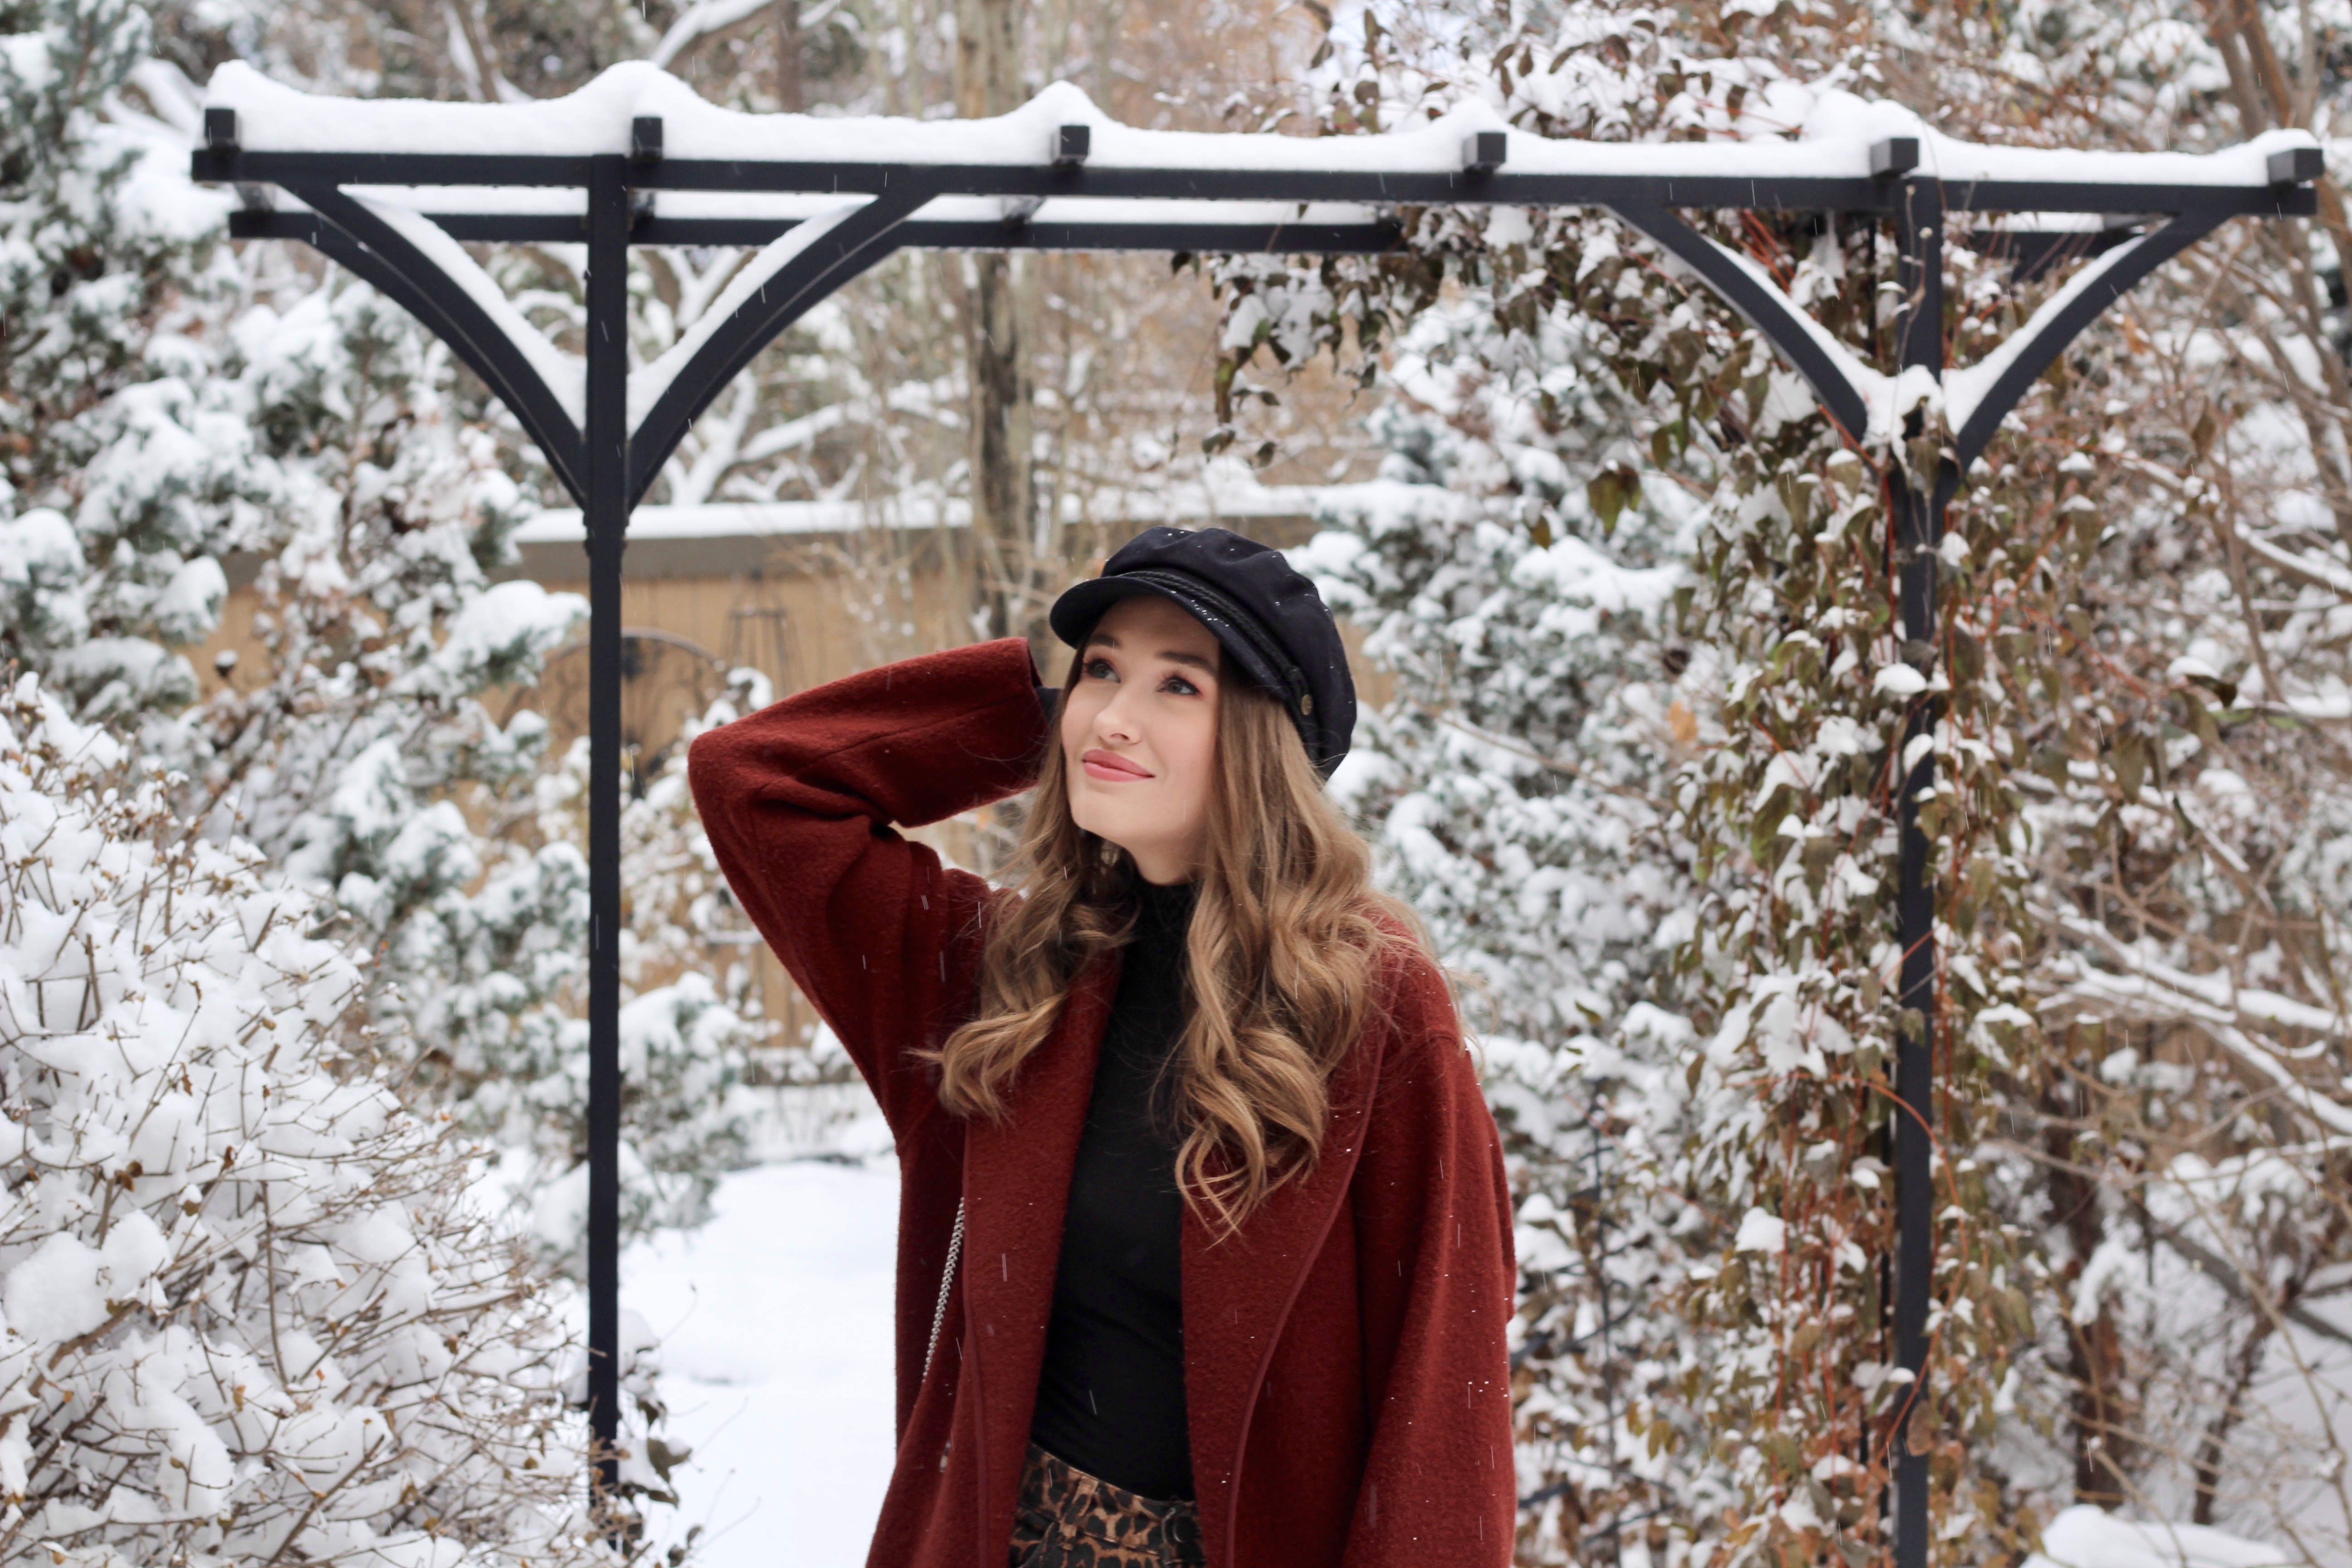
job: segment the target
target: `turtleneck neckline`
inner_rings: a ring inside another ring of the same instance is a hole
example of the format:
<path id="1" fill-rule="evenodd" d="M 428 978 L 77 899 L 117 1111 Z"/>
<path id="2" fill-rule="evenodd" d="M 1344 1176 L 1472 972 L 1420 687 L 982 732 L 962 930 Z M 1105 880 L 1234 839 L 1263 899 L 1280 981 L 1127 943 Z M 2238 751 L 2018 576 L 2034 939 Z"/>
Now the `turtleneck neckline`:
<path id="1" fill-rule="evenodd" d="M 1130 877 L 1131 891 L 1140 903 L 1142 912 L 1148 921 L 1160 925 L 1180 924 L 1186 920 L 1194 904 L 1199 884 L 1197 879 L 1173 884 L 1154 884 L 1137 873 Z"/>

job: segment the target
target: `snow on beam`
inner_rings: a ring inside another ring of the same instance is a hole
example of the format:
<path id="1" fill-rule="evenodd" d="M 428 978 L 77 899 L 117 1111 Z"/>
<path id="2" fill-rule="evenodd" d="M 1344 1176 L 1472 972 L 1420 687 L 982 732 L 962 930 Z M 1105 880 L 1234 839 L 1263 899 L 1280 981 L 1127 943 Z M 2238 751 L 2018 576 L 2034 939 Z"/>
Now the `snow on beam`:
<path id="1" fill-rule="evenodd" d="M 643 61 L 617 65 L 562 99 L 493 104 L 333 98 L 304 93 L 271 81 L 241 61 L 214 73 L 205 106 L 236 113 L 235 156 L 304 153 L 526 157 L 564 162 L 633 152 L 639 120 L 661 121 L 661 162 L 646 169 L 648 185 L 695 179 L 694 163 L 725 163 L 737 180 L 758 177 L 747 165 L 1030 169 L 1108 188 L 1098 176 L 1126 171 L 1444 176 L 1453 200 L 1509 201 L 1548 175 L 1709 181 L 1691 205 L 1750 205 L 1716 188 L 1717 182 L 1822 180 L 1886 183 L 1886 145 L 1916 142 L 1917 173 L 1945 183 L 1952 207 L 1978 205 L 1966 187 L 1986 184 L 2066 192 L 2088 184 L 2131 187 L 2129 198 L 2157 211 L 2182 192 L 2273 193 L 2306 177 L 2319 149 L 2307 132 L 2277 131 L 2211 154 L 2141 153 L 1983 146 L 1943 135 L 1908 110 L 1833 90 L 1819 92 L 1791 136 L 1702 142 L 1607 143 L 1515 133 L 1490 105 L 1468 102 L 1436 121 L 1378 135 L 1324 137 L 1139 130 L 1113 121 L 1072 84 L 1056 82 L 1009 114 L 973 121 L 747 113 L 708 104 L 682 81 Z M 1476 164 L 1501 152 L 1492 173 L 1465 168 L 1465 143 L 1480 149 Z M 1084 163 L 1066 159 L 1069 127 L 1086 131 Z"/>

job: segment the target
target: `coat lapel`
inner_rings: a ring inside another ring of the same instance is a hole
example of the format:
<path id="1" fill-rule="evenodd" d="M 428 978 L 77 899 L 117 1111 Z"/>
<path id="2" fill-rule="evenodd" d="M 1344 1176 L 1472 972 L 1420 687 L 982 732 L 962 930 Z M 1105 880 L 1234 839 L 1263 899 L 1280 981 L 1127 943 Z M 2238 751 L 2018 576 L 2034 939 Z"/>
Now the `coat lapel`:
<path id="1" fill-rule="evenodd" d="M 1009 1113 L 1000 1123 L 976 1118 L 968 1128 L 965 1159 L 966 1247 L 962 1261 L 965 1352 L 980 1401 L 980 1561 L 1008 1540 L 1045 1344 L 1069 1187 L 1091 1093 L 1099 1048 L 1122 965 L 1122 954 L 1114 951 L 1075 979 L 1054 1037 L 1022 1066 L 1009 1099 Z"/>
<path id="2" fill-rule="evenodd" d="M 1195 1487 L 1209 1563 L 1229 1563 L 1240 1466 L 1261 1381 L 1307 1270 L 1340 1214 L 1364 1139 L 1384 1037 L 1374 1029 L 1331 1082 L 1331 1121 L 1321 1159 L 1311 1175 L 1286 1184 L 1246 1220 L 1238 1234 L 1218 1242 L 1187 1205 L 1181 1232 L 1186 1384 Z"/>

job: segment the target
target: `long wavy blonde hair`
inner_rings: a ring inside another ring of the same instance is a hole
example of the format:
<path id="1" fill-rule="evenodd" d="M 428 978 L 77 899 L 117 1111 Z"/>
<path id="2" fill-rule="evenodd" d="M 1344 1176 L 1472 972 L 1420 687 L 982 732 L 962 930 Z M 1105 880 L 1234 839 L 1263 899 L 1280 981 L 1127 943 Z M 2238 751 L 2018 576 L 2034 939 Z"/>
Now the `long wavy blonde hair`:
<path id="1" fill-rule="evenodd" d="M 1329 1118 L 1328 1080 L 1388 996 L 1377 994 L 1388 952 L 1400 946 L 1432 953 L 1426 929 L 1410 905 L 1370 886 L 1370 849 L 1328 798 L 1297 731 L 1277 699 L 1233 670 L 1219 650 L 1223 670 L 1202 871 L 1186 940 L 1186 1018 L 1171 1065 L 1180 1184 L 1188 1202 L 1219 1237 L 1229 1236 L 1276 1187 L 1314 1167 Z M 1068 805 L 1066 763 L 1056 724 L 1047 738 L 1031 811 L 982 939 L 979 1011 L 926 1055 L 941 1068 L 940 1100 L 955 1114 L 1002 1119 L 1006 1091 L 1023 1062 L 1051 1037 L 1075 976 L 1094 959 L 1133 940 L 1139 913 L 1128 889 L 1135 869 L 1127 851 L 1078 826 Z M 1083 649 L 1070 662 L 1064 690 L 1075 689 L 1086 660 Z"/>

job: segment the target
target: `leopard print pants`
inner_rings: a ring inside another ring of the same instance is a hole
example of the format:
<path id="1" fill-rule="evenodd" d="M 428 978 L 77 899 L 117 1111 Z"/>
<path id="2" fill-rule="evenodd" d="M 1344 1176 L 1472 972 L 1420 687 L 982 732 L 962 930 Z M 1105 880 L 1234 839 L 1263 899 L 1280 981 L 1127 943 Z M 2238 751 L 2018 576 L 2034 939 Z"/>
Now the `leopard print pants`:
<path id="1" fill-rule="evenodd" d="M 1196 1505 L 1191 1500 L 1157 1501 L 1110 1484 L 1076 1468 L 1033 1442 L 1028 1447 L 1011 1549 L 1010 1568 L 1205 1568 Z"/>

